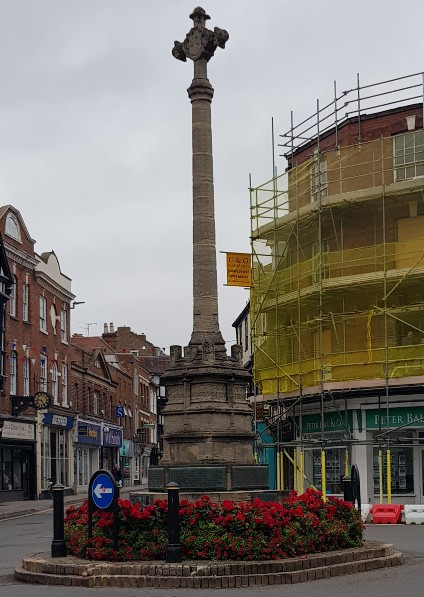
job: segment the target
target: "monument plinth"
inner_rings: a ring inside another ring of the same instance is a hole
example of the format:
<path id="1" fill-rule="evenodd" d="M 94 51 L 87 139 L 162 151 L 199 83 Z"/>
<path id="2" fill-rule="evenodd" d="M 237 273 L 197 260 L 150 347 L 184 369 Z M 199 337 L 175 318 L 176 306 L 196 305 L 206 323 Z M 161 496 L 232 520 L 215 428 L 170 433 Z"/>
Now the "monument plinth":
<path id="1" fill-rule="evenodd" d="M 212 32 L 205 27 L 205 21 L 210 18 L 201 7 L 197 7 L 190 16 L 194 24 L 182 43 L 176 41 L 172 54 L 179 60 L 191 59 L 194 64 L 194 77 L 188 91 L 192 106 L 193 236 L 193 330 L 188 346 L 171 346 L 169 368 L 161 378 L 166 390 L 167 403 L 164 409 L 164 452 L 159 466 L 149 470 L 149 491 L 162 491 L 168 482 L 175 481 L 186 491 L 214 491 L 268 489 L 267 465 L 255 465 L 253 452 L 252 409 L 246 397 L 246 389 L 251 376 L 242 366 L 242 348 L 236 345 L 231 348 L 231 357 L 226 354 L 225 344 L 219 328 L 215 228 L 211 111 L 211 104 L 214 91 L 207 77 L 207 65 L 217 47 L 224 48 L 229 37 L 227 31 L 215 27 Z"/>

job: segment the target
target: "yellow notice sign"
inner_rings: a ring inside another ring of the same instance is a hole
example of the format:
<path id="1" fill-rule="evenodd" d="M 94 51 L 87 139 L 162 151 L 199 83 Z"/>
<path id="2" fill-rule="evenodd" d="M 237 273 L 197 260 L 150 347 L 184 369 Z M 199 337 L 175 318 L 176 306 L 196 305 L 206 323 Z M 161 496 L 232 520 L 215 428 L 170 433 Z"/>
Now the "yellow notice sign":
<path id="1" fill-rule="evenodd" d="M 227 285 L 231 286 L 252 287 L 251 262 L 251 254 L 247 253 L 232 253 L 226 252 L 227 270 Z"/>

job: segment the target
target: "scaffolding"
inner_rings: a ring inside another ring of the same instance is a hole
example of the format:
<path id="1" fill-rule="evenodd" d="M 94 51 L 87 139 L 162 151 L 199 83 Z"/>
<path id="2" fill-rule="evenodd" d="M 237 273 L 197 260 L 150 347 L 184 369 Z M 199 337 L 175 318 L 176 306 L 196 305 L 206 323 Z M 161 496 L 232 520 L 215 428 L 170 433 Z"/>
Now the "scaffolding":
<path id="1" fill-rule="evenodd" d="M 303 484 L 303 451 L 306 439 L 302 432 L 302 417 L 309 403 L 320 402 L 322 446 L 326 442 L 325 417 L 329 400 L 338 411 L 346 432 L 346 472 L 352 428 L 348 423 L 346 399 L 358 392 L 379 391 L 386 397 L 387 413 L 389 408 L 389 394 L 424 384 L 424 187 L 423 73 L 361 87 L 358 78 L 355 88 L 338 95 L 334 83 L 334 100 L 321 109 L 318 100 L 316 113 L 294 127 L 292 113 L 290 130 L 281 137 L 288 165 L 286 172 L 250 190 L 253 284 L 250 300 L 251 333 L 254 350 L 254 379 L 263 400 L 277 404 L 274 416 L 278 419 L 296 415 L 300 450 L 300 477 Z M 289 446 L 279 445 L 279 453 Z"/>

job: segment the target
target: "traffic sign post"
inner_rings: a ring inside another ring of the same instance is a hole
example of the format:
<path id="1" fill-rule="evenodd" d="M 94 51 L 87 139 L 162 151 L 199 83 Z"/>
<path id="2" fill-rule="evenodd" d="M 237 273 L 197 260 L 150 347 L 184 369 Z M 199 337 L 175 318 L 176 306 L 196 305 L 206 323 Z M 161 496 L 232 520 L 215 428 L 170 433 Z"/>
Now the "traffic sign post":
<path id="1" fill-rule="evenodd" d="M 93 513 L 97 510 L 109 511 L 113 512 L 114 523 L 113 530 L 114 548 L 117 549 L 118 543 L 119 522 L 118 515 L 118 509 L 119 487 L 111 473 L 106 470 L 100 470 L 93 474 L 89 482 L 88 495 L 88 535 L 89 543 L 91 543 L 93 528 Z"/>

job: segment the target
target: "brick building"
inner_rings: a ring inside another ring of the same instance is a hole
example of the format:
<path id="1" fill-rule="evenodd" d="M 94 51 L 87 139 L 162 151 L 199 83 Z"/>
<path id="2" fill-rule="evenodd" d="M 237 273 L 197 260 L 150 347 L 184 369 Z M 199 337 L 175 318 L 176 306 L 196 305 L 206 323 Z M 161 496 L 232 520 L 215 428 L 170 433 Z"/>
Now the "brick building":
<path id="1" fill-rule="evenodd" d="M 79 483 L 80 489 L 85 485 L 96 465 L 110 469 L 113 463 L 118 462 L 123 470 L 126 483 L 139 484 L 146 482 L 151 453 L 156 447 L 156 384 L 150 373 L 144 369 L 139 358 L 133 352 L 114 348 L 104 338 L 73 335 L 72 340 L 73 353 L 71 374 L 72 380 L 72 393 L 78 401 L 78 419 L 85 417 L 83 422 L 78 421 L 78 427 L 89 425 L 100 425 L 99 443 L 90 447 L 85 445 L 76 449 L 79 464 L 87 473 L 78 477 L 85 482 Z M 104 443 L 108 437 L 104 432 L 105 428 L 109 429 L 109 435 L 114 429 L 115 441 L 120 434 L 119 445 L 108 446 Z M 85 438 L 78 433 L 78 443 L 87 444 Z"/>
<path id="2" fill-rule="evenodd" d="M 0 450 L 0 460 L 1 468 L 0 489 L 2 500 L 32 498 L 36 497 L 45 490 L 51 477 L 68 487 L 71 482 L 73 466 L 72 457 L 72 430 L 76 413 L 69 404 L 68 385 L 70 357 L 69 333 L 71 304 L 74 298 L 71 289 L 71 280 L 61 272 L 59 262 L 54 252 L 37 254 L 34 248 L 35 244 L 19 211 L 11 205 L 0 208 L 0 228 L 13 280 L 13 285 L 6 313 L 7 340 L 4 347 L 6 379 L 3 394 L 0 398 L 0 413 L 4 422 Z M 27 406 L 28 398 L 41 391 L 46 392 L 53 398 L 49 407 L 39 412 Z"/>
<path id="3" fill-rule="evenodd" d="M 285 173 L 251 191 L 253 280 L 250 304 L 255 380 L 263 401 L 271 408 L 271 421 L 285 422 L 289 416 L 296 422 L 295 440 L 269 447 L 276 450 L 277 488 L 302 490 L 307 483 L 321 489 L 323 493 L 342 494 L 342 478 L 353 462 L 360 467 L 362 502 L 393 501 L 403 503 L 423 501 L 424 457 L 422 446 L 424 419 L 424 261 L 424 148 L 422 74 L 356 88 L 342 94 L 307 118 L 282 135 L 288 166 Z"/>
<path id="4" fill-rule="evenodd" d="M 115 327 L 113 323 L 105 323 L 102 338 L 120 355 L 130 354 L 136 357 L 143 369 L 149 376 L 151 416 L 155 421 L 155 427 L 144 434 L 147 445 L 143 452 L 144 456 L 144 464 L 143 468 L 146 473 L 147 460 L 149 456 L 151 464 L 156 464 L 162 453 L 163 419 L 161 411 L 165 403 L 164 390 L 160 384 L 160 377 L 169 366 L 169 357 L 162 348 L 156 346 L 147 339 L 145 334 L 136 334 L 129 326 Z M 146 388 L 146 384 L 143 379 L 141 386 Z M 146 417 L 148 413 L 144 411 L 142 417 Z M 152 447 L 150 452 L 149 441 Z"/>

